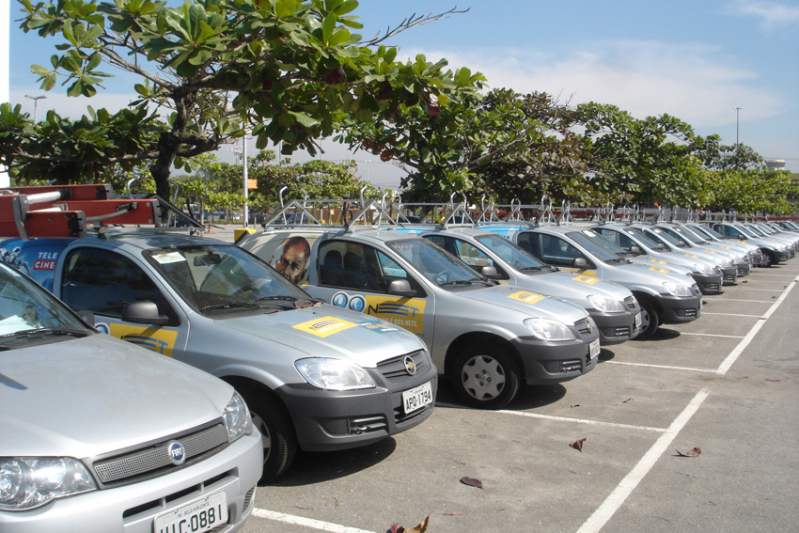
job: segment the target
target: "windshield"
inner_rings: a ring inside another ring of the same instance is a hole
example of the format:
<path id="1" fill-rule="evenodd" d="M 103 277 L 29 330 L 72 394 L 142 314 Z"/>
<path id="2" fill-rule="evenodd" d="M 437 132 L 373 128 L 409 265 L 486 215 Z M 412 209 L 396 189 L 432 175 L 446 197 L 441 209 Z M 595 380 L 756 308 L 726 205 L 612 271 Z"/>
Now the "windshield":
<path id="1" fill-rule="evenodd" d="M 757 238 L 759 236 L 749 228 L 741 224 L 733 224 L 734 229 L 735 228 L 739 231 L 746 236 L 751 237 Z"/>
<path id="2" fill-rule="evenodd" d="M 520 271 L 527 270 L 537 270 L 545 267 L 545 264 L 526 252 L 526 251 L 502 237 L 494 234 L 476 236 L 475 239 L 479 242 L 484 245 L 509 264 Z"/>
<path id="3" fill-rule="evenodd" d="M 696 231 L 706 234 L 719 240 L 724 239 L 723 235 L 722 235 L 711 228 L 707 226 L 697 226 L 692 228 Z"/>
<path id="4" fill-rule="evenodd" d="M 310 296 L 285 278 L 271 267 L 243 249 L 232 245 L 197 245 L 148 250 L 144 255 L 191 307 L 203 314 L 214 314 L 251 309 L 267 308 L 274 311 L 304 307 L 315 302 Z"/>
<path id="5" fill-rule="evenodd" d="M 703 238 L 696 234 L 692 228 L 681 227 L 679 228 L 675 228 L 675 231 L 677 231 L 684 237 L 696 244 L 707 244 L 707 240 Z"/>
<path id="6" fill-rule="evenodd" d="M 648 248 L 652 250 L 659 250 L 659 243 L 643 232 L 637 228 L 627 228 L 625 231 L 626 233 L 634 235 L 638 241 Z"/>
<path id="7" fill-rule="evenodd" d="M 486 280 L 482 277 L 476 277 L 475 271 L 467 264 L 442 249 L 438 246 L 423 238 L 412 238 L 387 242 L 387 246 L 393 250 L 412 265 L 426 278 L 439 286 L 463 284 L 471 284 L 472 282 Z"/>
<path id="8" fill-rule="evenodd" d="M 581 230 L 583 231 L 568 232 L 566 236 L 585 249 L 599 260 L 604 262 L 613 261 L 619 262 L 621 256 L 628 254 L 625 250 L 606 240 L 592 230 Z"/>
<path id="9" fill-rule="evenodd" d="M 677 239 L 665 231 L 660 228 L 652 227 L 647 230 L 664 241 L 676 247 L 683 248 L 689 247 L 683 242 Z"/>
<path id="10" fill-rule="evenodd" d="M 73 337 L 83 337 L 93 332 L 53 296 L 12 268 L 0 262 L 0 349 L 18 348 L 29 345 L 53 342 Z"/>

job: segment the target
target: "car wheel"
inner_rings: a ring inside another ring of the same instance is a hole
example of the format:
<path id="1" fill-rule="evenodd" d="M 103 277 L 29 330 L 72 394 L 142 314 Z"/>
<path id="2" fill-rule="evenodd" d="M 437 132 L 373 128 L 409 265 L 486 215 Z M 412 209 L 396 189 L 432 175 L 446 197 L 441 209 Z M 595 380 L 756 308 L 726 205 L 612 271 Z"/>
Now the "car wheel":
<path id="1" fill-rule="evenodd" d="M 641 329 L 639 334 L 634 338 L 637 340 L 645 340 L 651 337 L 659 327 L 659 317 L 657 309 L 652 301 L 641 297 L 638 301 L 641 308 Z"/>
<path id="2" fill-rule="evenodd" d="M 763 255 L 763 259 L 761 263 L 762 267 L 771 267 L 774 263 L 774 259 L 772 253 L 768 252 L 764 252 Z"/>
<path id="3" fill-rule="evenodd" d="M 515 397 L 520 385 L 520 373 L 516 361 L 504 351 L 496 347 L 483 343 L 479 343 L 462 350 L 453 361 L 452 370 L 450 376 L 457 394 L 464 403 L 473 407 L 485 409 L 498 409 L 504 407 Z"/>
<path id="4" fill-rule="evenodd" d="M 288 414 L 282 406 L 263 397 L 262 393 L 254 393 L 245 397 L 251 413 L 254 425 L 261 434 L 264 459 L 262 476 L 259 483 L 265 483 L 275 479 L 284 473 L 290 466 L 296 454 L 297 448 L 296 437 Z"/>

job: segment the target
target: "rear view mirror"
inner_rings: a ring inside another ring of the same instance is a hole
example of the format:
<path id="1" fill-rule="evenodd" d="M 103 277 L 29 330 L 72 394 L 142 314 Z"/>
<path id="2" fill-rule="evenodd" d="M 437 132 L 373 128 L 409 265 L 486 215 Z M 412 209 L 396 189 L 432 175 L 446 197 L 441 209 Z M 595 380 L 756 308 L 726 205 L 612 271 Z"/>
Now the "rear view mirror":
<path id="1" fill-rule="evenodd" d="M 580 269 L 586 269 L 589 267 L 588 263 L 585 258 L 581 257 L 579 257 L 574 259 L 572 263 L 572 267 Z"/>
<path id="2" fill-rule="evenodd" d="M 392 295 L 406 297 L 411 297 L 416 296 L 417 292 L 411 288 L 410 283 L 406 280 L 394 280 L 389 284 L 388 289 L 388 293 Z"/>
<path id="3" fill-rule="evenodd" d="M 636 245 L 632 245 L 629 251 L 634 254 L 636 255 L 640 255 L 643 253 L 640 247 Z"/>
<path id="4" fill-rule="evenodd" d="M 480 272 L 484 277 L 491 279 L 499 279 L 500 277 L 497 270 L 495 266 L 483 266 Z"/>
<path id="5" fill-rule="evenodd" d="M 160 315 L 157 305 L 153 302 L 149 301 L 140 301 L 128 304 L 123 310 L 121 320 L 128 322 L 152 325 L 165 325 L 169 322 L 169 318 L 164 315 Z"/>

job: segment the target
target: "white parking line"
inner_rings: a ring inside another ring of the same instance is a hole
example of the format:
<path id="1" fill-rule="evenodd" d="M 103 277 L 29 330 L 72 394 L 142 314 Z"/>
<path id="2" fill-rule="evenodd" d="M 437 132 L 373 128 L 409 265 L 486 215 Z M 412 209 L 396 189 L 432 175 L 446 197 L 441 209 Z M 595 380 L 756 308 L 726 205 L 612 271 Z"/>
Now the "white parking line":
<path id="1" fill-rule="evenodd" d="M 742 299 L 722 298 L 717 299 L 709 300 L 708 299 L 707 303 L 722 302 L 736 302 L 759 303 L 766 303 L 770 304 L 774 302 L 770 301 L 766 301 L 754 300 Z"/>
<path id="2" fill-rule="evenodd" d="M 251 514 L 258 517 L 293 525 L 301 526 L 332 533 L 376 533 L 371 531 L 359 529 L 302 517 L 271 511 L 255 508 Z"/>
<path id="3" fill-rule="evenodd" d="M 581 527 L 577 533 L 596 533 L 606 524 L 648 473 L 709 395 L 707 391 L 703 389 L 695 396 L 687 406 L 636 465 L 633 469 L 619 484 L 600 506 Z"/>
<path id="4" fill-rule="evenodd" d="M 507 414 L 531 418 L 543 419 L 564 422 L 569 422 L 590 425 L 604 426 L 625 429 L 629 429 L 656 432 L 663 433 L 667 429 L 646 426 L 642 426 L 623 424 L 585 419 L 547 415 L 526 412 L 505 410 L 498 410 L 499 413 Z"/>
<path id="5" fill-rule="evenodd" d="M 680 335 L 697 336 L 706 337 L 729 338 L 737 339 L 741 339 L 746 338 L 743 336 L 738 336 L 728 335 L 716 334 L 696 333 L 684 332 L 680 332 Z"/>
<path id="6" fill-rule="evenodd" d="M 718 375 L 725 375 L 737 359 L 746 348 L 768 319 L 779 307 L 796 285 L 799 280 L 798 275 L 788 286 L 770 308 L 766 312 L 763 316 L 763 319 L 758 321 L 744 338 L 721 364 L 717 371 Z"/>
<path id="7" fill-rule="evenodd" d="M 774 292 L 779 289 L 762 289 L 743 287 L 737 287 L 735 288 L 736 292 L 743 291 L 747 291 L 766 292 Z"/>
<path id="8" fill-rule="evenodd" d="M 734 316 L 741 317 L 760 318 L 763 316 L 761 315 L 737 314 L 727 313 L 720 313 L 704 312 L 703 311 L 702 316 L 712 315 L 713 316 Z"/>
<path id="9" fill-rule="evenodd" d="M 646 367 L 669 370 L 675 370 L 695 372 L 706 372 L 713 373 L 717 372 L 717 369 L 710 369 L 691 367 L 672 366 L 641 363 L 636 363 L 617 361 L 606 361 L 602 364 L 611 364 L 642 367 Z"/>

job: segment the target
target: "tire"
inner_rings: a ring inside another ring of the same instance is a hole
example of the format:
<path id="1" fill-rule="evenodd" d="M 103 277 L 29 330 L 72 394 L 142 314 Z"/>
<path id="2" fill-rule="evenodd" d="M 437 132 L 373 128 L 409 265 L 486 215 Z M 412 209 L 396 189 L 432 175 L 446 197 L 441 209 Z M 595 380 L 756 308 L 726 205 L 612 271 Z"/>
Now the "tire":
<path id="1" fill-rule="evenodd" d="M 641 308 L 642 330 L 635 338 L 637 340 L 645 340 L 651 337 L 657 330 L 660 324 L 659 316 L 655 305 L 649 298 L 643 297 L 636 297 Z"/>
<path id="2" fill-rule="evenodd" d="M 267 483 L 277 478 L 288 470 L 293 461 L 297 451 L 297 442 L 293 427 L 288 414 L 282 405 L 266 396 L 263 392 L 258 391 L 248 394 L 245 398 L 250 410 L 255 427 L 261 432 L 264 456 L 263 471 L 259 484 Z"/>
<path id="3" fill-rule="evenodd" d="M 484 409 L 499 409 L 507 405 L 516 395 L 520 386 L 520 373 L 518 365 L 511 355 L 499 348 L 483 342 L 466 347 L 459 352 L 453 360 L 450 375 L 456 393 L 462 402 L 472 407 Z"/>
<path id="4" fill-rule="evenodd" d="M 761 262 L 761 266 L 767 268 L 768 268 L 774 265 L 775 263 L 774 257 L 772 253 L 764 251 L 763 254 L 763 261 Z"/>

